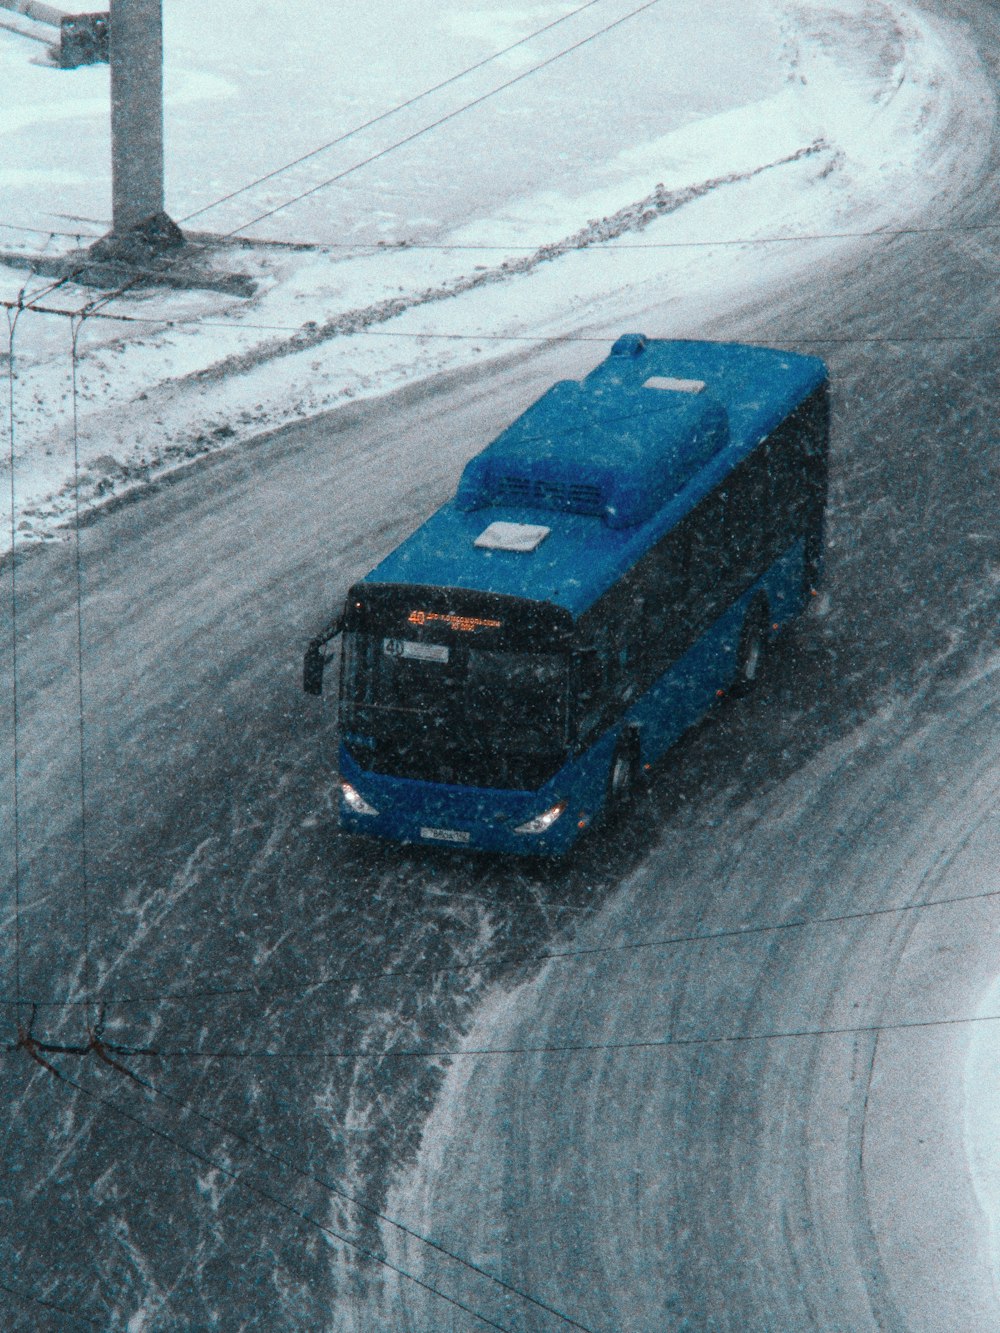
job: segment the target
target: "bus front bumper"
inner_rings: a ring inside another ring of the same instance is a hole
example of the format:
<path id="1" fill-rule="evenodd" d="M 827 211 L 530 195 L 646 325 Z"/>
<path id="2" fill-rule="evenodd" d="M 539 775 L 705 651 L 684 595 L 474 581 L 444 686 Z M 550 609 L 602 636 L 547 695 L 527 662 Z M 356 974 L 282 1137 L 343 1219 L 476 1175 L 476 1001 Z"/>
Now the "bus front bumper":
<path id="1" fill-rule="evenodd" d="M 560 794 L 558 776 L 535 792 L 464 788 L 388 777 L 364 771 L 340 748 L 341 793 L 339 822 L 345 831 L 408 844 L 469 849 L 517 855 L 555 857 L 567 852 L 591 821 L 586 811 L 573 810 Z"/>

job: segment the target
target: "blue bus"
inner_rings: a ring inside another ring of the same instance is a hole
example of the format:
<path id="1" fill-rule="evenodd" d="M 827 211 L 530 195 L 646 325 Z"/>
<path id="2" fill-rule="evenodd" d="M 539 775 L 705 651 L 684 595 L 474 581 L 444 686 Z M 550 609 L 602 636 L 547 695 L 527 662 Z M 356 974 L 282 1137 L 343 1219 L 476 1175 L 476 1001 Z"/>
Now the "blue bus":
<path id="1" fill-rule="evenodd" d="M 346 605 L 306 650 L 303 684 L 308 693 L 321 693 L 326 643 L 342 633 L 339 711 L 342 827 L 405 843 L 464 846 L 498 852 L 559 856 L 605 811 L 621 805 L 640 776 L 724 694 L 753 683 L 772 638 L 805 607 L 820 578 L 827 483 L 828 377 L 822 360 L 748 345 L 652 339 L 629 333 L 584 380 L 558 382 L 466 466 L 455 495 L 348 592 Z"/>

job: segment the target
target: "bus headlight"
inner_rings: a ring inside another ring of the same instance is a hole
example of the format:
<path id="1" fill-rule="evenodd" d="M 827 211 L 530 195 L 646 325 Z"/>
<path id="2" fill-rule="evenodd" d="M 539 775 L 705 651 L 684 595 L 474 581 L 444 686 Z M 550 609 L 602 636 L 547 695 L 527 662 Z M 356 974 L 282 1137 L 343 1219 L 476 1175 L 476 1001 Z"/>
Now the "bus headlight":
<path id="1" fill-rule="evenodd" d="M 363 815 L 377 815 L 378 811 L 364 799 L 356 789 L 348 782 L 342 779 L 341 784 L 342 797 L 345 803 L 353 813 Z"/>
<path id="2" fill-rule="evenodd" d="M 538 815 L 515 828 L 514 832 L 518 834 L 540 834 L 549 829 L 563 813 L 567 807 L 567 801 L 563 800 Z"/>

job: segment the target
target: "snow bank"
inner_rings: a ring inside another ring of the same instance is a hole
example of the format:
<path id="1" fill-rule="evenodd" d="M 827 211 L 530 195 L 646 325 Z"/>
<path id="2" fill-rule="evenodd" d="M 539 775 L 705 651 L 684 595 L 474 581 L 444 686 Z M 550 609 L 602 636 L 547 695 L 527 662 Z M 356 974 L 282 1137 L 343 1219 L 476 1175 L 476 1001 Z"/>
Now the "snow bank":
<path id="1" fill-rule="evenodd" d="M 261 431 L 496 354 L 512 340 L 587 335 L 603 340 L 638 325 L 657 336 L 697 335 L 745 299 L 845 258 L 858 241 L 828 236 L 937 220 L 978 167 L 994 99 L 979 62 L 958 32 L 898 4 L 869 0 L 776 7 L 766 0 L 709 18 L 695 0 L 631 13 L 622 1 L 571 11 L 556 3 L 498 13 L 495 6 L 377 4 L 355 23 L 317 9 L 287 33 L 247 2 L 210 13 L 189 1 L 168 9 L 168 208 L 180 218 L 324 141 L 560 18 L 565 21 L 334 148 L 195 218 L 191 225 L 226 231 L 446 116 L 446 122 L 262 224 L 269 238 L 319 240 L 318 249 L 220 247 L 215 266 L 248 273 L 259 286 L 250 300 L 208 292 L 130 292 L 110 308 L 136 322 L 89 321 L 79 334 L 77 417 L 82 503 L 97 504 L 201 453 L 250 439 Z M 100 233 L 107 213 L 106 70 L 58 71 L 31 64 L 18 38 L 0 32 L 0 75 L 5 81 L 3 180 L 11 218 L 23 225 Z M 0 522 L 9 542 L 11 490 L 17 543 L 53 539 L 74 508 L 70 332 L 67 319 L 24 312 L 13 335 L 13 449 L 0 464 Z M 42 291 L 50 282 L 11 265 L 0 269 L 0 296 Z M 74 310 L 93 294 L 67 285 L 43 302 Z M 38 235 L 7 229 L 3 245 L 40 248 Z M 75 234 L 46 236 L 46 251 L 75 246 Z M 58 222 L 56 209 L 93 221 Z"/>

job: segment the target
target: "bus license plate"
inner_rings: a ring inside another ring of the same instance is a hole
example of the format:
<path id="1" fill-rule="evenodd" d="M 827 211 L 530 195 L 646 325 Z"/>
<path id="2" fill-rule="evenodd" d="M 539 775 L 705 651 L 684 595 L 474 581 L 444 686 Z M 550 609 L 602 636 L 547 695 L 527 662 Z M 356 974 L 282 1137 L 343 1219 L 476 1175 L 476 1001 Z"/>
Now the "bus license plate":
<path id="1" fill-rule="evenodd" d="M 430 827 L 421 827 L 419 835 L 423 838 L 446 842 L 464 844 L 470 842 L 470 832 Z"/>

